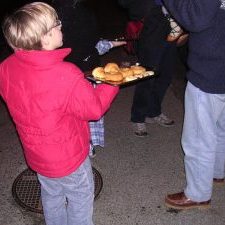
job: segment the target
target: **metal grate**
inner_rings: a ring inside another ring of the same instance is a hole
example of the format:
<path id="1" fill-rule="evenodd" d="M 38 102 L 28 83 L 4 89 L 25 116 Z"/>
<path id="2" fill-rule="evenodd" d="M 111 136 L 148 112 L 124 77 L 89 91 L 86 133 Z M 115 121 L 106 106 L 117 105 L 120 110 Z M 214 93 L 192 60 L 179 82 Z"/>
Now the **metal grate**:
<path id="1" fill-rule="evenodd" d="M 40 195 L 41 191 L 40 189 L 40 185 L 35 172 L 28 168 L 18 175 L 13 184 L 12 189 L 12 193 L 13 197 L 18 204 L 22 207 L 30 211 L 37 213 L 43 213 Z M 92 167 L 94 179 L 95 187 L 94 193 L 95 195 L 95 200 L 96 200 L 102 190 L 103 182 L 101 174 L 93 167 Z"/>

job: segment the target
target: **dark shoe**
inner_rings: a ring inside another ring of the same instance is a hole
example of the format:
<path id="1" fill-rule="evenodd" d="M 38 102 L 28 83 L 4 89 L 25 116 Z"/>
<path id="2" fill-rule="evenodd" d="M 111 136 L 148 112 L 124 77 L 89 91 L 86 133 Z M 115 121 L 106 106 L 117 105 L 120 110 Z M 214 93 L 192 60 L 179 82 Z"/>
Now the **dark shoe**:
<path id="1" fill-rule="evenodd" d="M 135 135 L 139 137 L 144 137 L 148 135 L 145 123 L 133 123 L 133 127 Z"/>
<path id="2" fill-rule="evenodd" d="M 216 185 L 221 186 L 219 185 L 224 185 L 225 183 L 225 179 L 223 178 L 213 178 L 213 183 Z"/>
<path id="3" fill-rule="evenodd" d="M 179 209 L 184 209 L 201 208 L 208 208 L 210 206 L 210 202 L 211 200 L 206 201 L 202 202 L 195 202 L 189 199 L 185 196 L 184 192 L 180 192 L 180 193 L 171 194 L 166 196 L 165 201 L 166 206 L 170 208 Z"/>

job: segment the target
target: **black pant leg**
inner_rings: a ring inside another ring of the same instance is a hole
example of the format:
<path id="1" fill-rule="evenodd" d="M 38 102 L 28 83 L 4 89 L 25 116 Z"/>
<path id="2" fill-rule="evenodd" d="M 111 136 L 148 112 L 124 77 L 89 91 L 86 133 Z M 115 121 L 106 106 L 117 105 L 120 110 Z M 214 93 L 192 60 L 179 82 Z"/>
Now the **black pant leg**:
<path id="1" fill-rule="evenodd" d="M 176 60 L 177 55 L 176 52 L 176 47 L 175 43 L 168 43 L 165 47 L 164 53 L 163 53 L 160 64 L 159 69 L 159 73 L 157 77 L 155 79 L 154 85 L 152 88 L 151 96 L 149 96 L 148 101 L 148 111 L 147 116 L 149 117 L 153 117 L 157 116 L 161 114 L 161 106 L 165 95 L 168 88 L 171 83 L 174 71 Z"/>
<path id="2" fill-rule="evenodd" d="M 133 122 L 137 122 L 141 123 L 145 121 L 145 118 L 147 114 L 148 106 L 148 99 L 151 94 L 150 93 L 152 89 L 152 87 L 154 83 L 154 78 L 152 79 L 148 79 L 140 82 L 136 84 L 134 93 L 132 106 L 131 111 L 131 121 Z"/>

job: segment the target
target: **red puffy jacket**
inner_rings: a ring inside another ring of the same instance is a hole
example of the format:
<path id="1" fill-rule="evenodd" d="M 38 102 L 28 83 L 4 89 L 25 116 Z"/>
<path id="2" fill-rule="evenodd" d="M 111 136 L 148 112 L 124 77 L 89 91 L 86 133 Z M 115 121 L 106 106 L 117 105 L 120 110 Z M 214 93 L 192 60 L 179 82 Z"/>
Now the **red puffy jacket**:
<path id="1" fill-rule="evenodd" d="M 90 120 L 98 120 L 109 108 L 112 101 L 118 92 L 118 88 L 103 84 L 93 88 L 91 84 L 85 79 L 83 74 L 74 64 L 62 61 L 70 53 L 71 49 L 59 49 L 51 51 L 17 51 L 1 63 L 0 68 L 0 93 L 7 105 L 15 124 L 22 143 L 26 159 L 28 164 L 32 169 L 45 176 L 52 177 L 60 177 L 68 175 L 77 169 L 87 156 L 89 151 L 89 142 L 90 136 L 88 122 Z"/>

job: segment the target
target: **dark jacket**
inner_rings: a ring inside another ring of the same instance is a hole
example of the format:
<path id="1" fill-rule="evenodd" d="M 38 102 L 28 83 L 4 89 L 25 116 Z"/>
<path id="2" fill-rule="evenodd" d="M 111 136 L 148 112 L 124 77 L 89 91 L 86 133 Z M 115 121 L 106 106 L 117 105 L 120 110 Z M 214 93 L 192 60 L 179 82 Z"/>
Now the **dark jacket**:
<path id="1" fill-rule="evenodd" d="M 169 22 L 163 14 L 160 6 L 154 6 L 145 18 L 144 21 L 144 26 L 142 31 L 140 35 L 140 38 L 138 42 L 138 59 L 140 63 L 146 67 L 152 67 L 157 70 L 160 65 L 161 60 L 164 49 L 167 43 L 166 42 L 166 38 L 170 31 L 171 30 Z"/>
<path id="2" fill-rule="evenodd" d="M 156 4 L 155 0 L 118 0 L 120 5 L 128 10 L 130 20 L 139 20 L 144 18 L 144 25 L 142 30 L 140 34 L 140 38 L 137 44 L 137 52 L 138 60 L 143 66 L 153 68 L 157 70 L 159 66 L 161 59 L 166 43 L 166 38 L 170 31 L 171 30 L 170 25 L 167 19 L 162 12 L 161 6 Z"/>
<path id="3" fill-rule="evenodd" d="M 155 4 L 154 5 L 154 0 L 118 0 L 119 5 L 128 10 L 128 13 L 130 20 L 139 20 L 143 18 L 144 16 L 148 14 L 148 13 Z"/>
<path id="4" fill-rule="evenodd" d="M 170 12 L 174 17 L 185 29 L 189 31 L 189 48 L 188 65 L 190 69 L 187 75 L 188 80 L 194 85 L 203 91 L 209 93 L 225 94 L 225 47 L 224 43 L 225 37 L 225 0 L 187 0 L 183 1 L 177 0 L 164 0 L 165 3 Z"/>
<path id="5" fill-rule="evenodd" d="M 63 40 L 64 44 L 63 47 L 68 47 L 72 48 L 72 52 L 65 60 L 75 63 L 80 69 L 84 71 L 91 70 L 95 67 L 100 65 L 100 58 L 96 49 L 95 46 L 99 40 L 98 30 L 97 23 L 95 16 L 91 9 L 88 6 L 84 0 L 75 4 L 78 1 L 70 0 L 54 0 L 53 5 L 56 9 L 62 22 Z"/>

